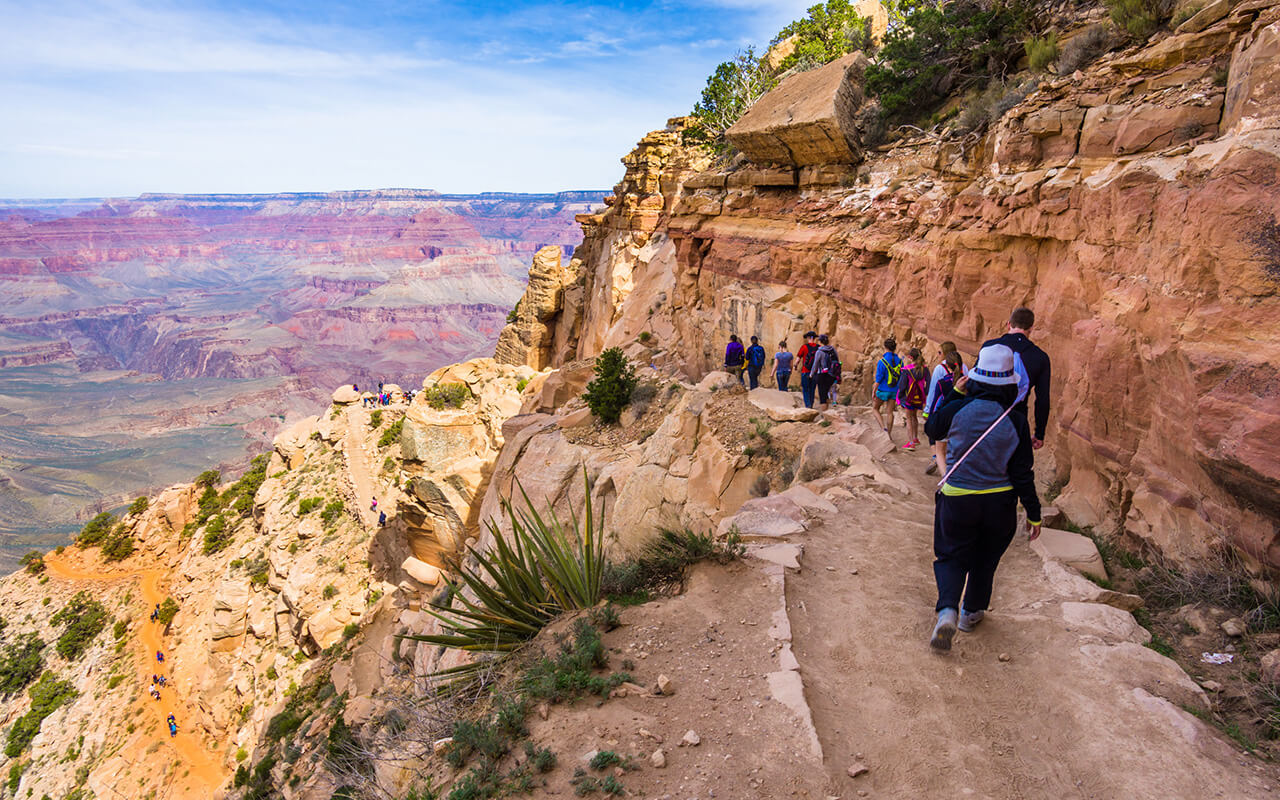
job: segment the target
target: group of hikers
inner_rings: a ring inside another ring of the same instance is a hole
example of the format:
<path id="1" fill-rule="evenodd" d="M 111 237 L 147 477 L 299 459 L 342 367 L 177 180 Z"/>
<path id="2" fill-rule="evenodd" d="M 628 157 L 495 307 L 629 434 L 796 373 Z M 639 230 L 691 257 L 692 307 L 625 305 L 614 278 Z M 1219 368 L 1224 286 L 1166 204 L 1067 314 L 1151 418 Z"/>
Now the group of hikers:
<path id="1" fill-rule="evenodd" d="M 378 382 L 378 393 L 367 392 L 361 399 L 362 406 L 367 408 L 372 407 L 389 406 L 393 401 L 393 392 L 385 391 L 383 382 Z M 407 402 L 412 402 L 416 392 L 413 390 L 404 390 L 402 393 Z M 359 392 L 358 384 L 352 383 L 352 391 Z"/>
<path id="2" fill-rule="evenodd" d="M 151 683 L 149 687 L 149 695 L 158 702 L 161 698 L 160 689 L 168 687 L 168 679 L 162 674 L 153 673 L 151 677 Z M 166 720 L 171 737 L 176 736 L 177 728 L 175 715 L 171 713 Z M 157 603 L 150 614 L 150 622 L 159 623 L 161 605 Z M 155 655 L 157 664 L 162 664 L 166 661 L 162 651 L 156 650 Z"/>
<path id="3" fill-rule="evenodd" d="M 1032 541 L 1039 536 L 1041 509 L 1034 481 L 1034 452 L 1044 445 L 1050 405 L 1050 359 L 1029 337 L 1036 318 L 1030 308 L 1020 307 L 1011 313 L 1006 334 L 983 343 L 970 369 L 953 342 L 943 342 L 932 371 L 920 347 L 910 347 L 903 360 L 894 337 L 887 338 L 873 370 L 873 415 L 891 442 L 896 407 L 903 411 L 908 436 L 901 449 L 912 452 L 920 445 L 921 427 L 932 451 L 926 474 L 943 474 L 935 492 L 934 571 L 938 596 L 930 645 L 938 651 L 949 651 L 956 631 L 971 632 L 981 622 L 990 603 L 995 570 L 1017 531 L 1017 502 L 1026 510 L 1026 528 Z M 784 339 L 774 355 L 772 374 L 778 389 L 787 391 L 792 373 L 798 369 L 804 405 L 827 410 L 841 375 L 841 362 L 827 335 L 808 330 L 798 351 L 790 352 Z M 734 334 L 726 348 L 725 367 L 742 382 L 744 370 L 754 390 L 767 358 L 755 335 L 746 349 Z M 1028 420 L 1028 398 L 1035 392 L 1034 418 Z"/>

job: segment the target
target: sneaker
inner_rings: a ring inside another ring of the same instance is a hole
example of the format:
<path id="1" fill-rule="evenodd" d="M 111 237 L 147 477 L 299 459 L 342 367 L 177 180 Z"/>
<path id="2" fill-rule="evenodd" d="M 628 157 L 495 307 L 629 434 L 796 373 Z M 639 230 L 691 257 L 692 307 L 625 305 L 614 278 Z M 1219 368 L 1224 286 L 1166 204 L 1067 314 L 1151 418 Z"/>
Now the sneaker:
<path id="1" fill-rule="evenodd" d="M 976 626 L 982 621 L 985 615 L 985 611 L 979 610 L 980 611 L 969 612 L 965 611 L 960 614 L 957 627 L 960 631 L 968 633 L 973 631 Z"/>
<path id="2" fill-rule="evenodd" d="M 902 445 L 902 449 L 909 451 L 914 451 L 918 443 L 914 441 L 908 441 Z"/>
<path id="3" fill-rule="evenodd" d="M 935 459 L 930 464 L 925 470 L 925 474 L 930 475 L 936 475 L 938 472 L 938 465 Z"/>
<path id="4" fill-rule="evenodd" d="M 929 645 L 936 650 L 948 652 L 951 648 L 952 640 L 957 630 L 957 610 L 952 608 L 946 608 L 939 612 Z"/>

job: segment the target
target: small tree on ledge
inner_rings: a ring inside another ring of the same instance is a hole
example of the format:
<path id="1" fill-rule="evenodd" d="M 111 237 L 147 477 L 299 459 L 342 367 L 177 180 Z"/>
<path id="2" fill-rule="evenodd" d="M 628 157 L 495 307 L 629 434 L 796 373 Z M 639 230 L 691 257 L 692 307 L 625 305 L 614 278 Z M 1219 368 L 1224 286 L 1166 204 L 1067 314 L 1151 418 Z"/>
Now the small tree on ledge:
<path id="1" fill-rule="evenodd" d="M 630 403 L 632 394 L 638 383 L 634 369 L 628 362 L 621 349 L 615 347 L 604 351 L 595 359 L 593 380 L 587 384 L 584 399 L 594 415 L 604 422 L 610 424 L 617 423 L 622 410 Z"/>

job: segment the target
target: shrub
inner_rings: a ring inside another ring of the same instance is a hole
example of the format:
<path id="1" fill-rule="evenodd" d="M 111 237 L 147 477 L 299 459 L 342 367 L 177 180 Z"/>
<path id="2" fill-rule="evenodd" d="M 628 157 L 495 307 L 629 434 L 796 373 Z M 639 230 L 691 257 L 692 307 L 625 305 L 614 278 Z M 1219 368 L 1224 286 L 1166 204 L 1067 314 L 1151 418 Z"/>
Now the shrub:
<path id="1" fill-rule="evenodd" d="M 325 599 L 331 599 L 337 595 L 337 588 L 332 584 L 327 584 L 322 591 L 322 597 Z"/>
<path id="2" fill-rule="evenodd" d="M 334 500 L 326 505 L 321 513 L 321 519 L 325 525 L 332 525 L 339 519 L 345 510 L 345 506 L 343 500 Z"/>
<path id="3" fill-rule="evenodd" d="M 51 623 L 55 625 L 66 623 L 66 627 L 56 643 L 56 650 L 61 656 L 69 661 L 76 659 L 84 652 L 96 637 L 108 625 L 108 615 L 104 606 L 85 591 L 80 591 L 65 606 L 51 617 Z"/>
<path id="4" fill-rule="evenodd" d="M 460 566 L 459 576 L 466 589 L 455 586 L 450 599 L 457 605 L 442 610 L 424 609 L 444 623 L 446 633 L 439 635 L 413 635 L 409 639 L 474 651 L 506 654 L 516 649 L 562 611 L 593 607 L 600 598 L 604 566 L 602 518 L 597 519 L 591 499 L 591 485 L 584 472 L 585 508 L 581 525 L 575 513 L 566 527 L 552 511 L 549 519 L 543 519 L 521 488 L 524 508 L 517 510 L 508 497 L 500 504 L 512 533 L 504 534 L 493 519 L 487 522 L 494 543 L 488 552 L 470 551 L 478 567 Z M 482 659 L 433 676 L 447 680 L 469 677 L 488 665 Z"/>
<path id="5" fill-rule="evenodd" d="M 43 650 L 46 645 L 35 632 L 25 634 L 6 645 L 0 656 L 0 695 L 7 697 L 23 689 L 38 677 L 44 668 Z"/>
<path id="6" fill-rule="evenodd" d="M 221 510 L 222 506 L 222 499 L 214 487 L 205 487 L 205 489 L 198 500 L 198 512 L 196 521 L 197 525 L 202 525 Z"/>
<path id="7" fill-rule="evenodd" d="M 1118 28 L 1122 29 L 1135 39 L 1145 41 L 1164 20 L 1168 19 L 1173 0 L 1105 0 L 1111 19 Z"/>
<path id="8" fill-rule="evenodd" d="M 102 544 L 101 549 L 104 559 L 109 562 L 123 560 L 132 555 L 135 549 L 134 538 L 129 532 L 120 527 Z"/>
<path id="9" fill-rule="evenodd" d="M 298 513 L 300 516 L 308 514 L 316 509 L 321 507 L 324 502 L 324 498 L 320 497 L 309 497 L 300 501 L 298 508 Z"/>
<path id="10" fill-rule="evenodd" d="M 20 565 L 24 567 L 27 572 L 31 574 L 36 575 L 43 573 L 46 569 L 43 559 L 43 554 L 39 551 L 32 550 L 25 554 L 20 560 Z"/>
<path id="11" fill-rule="evenodd" d="M 1057 57 L 1059 52 L 1058 43 L 1058 36 L 1056 32 L 1051 32 L 1044 37 L 1030 37 L 1024 41 L 1024 47 L 1030 68 L 1035 71 L 1044 71 Z"/>
<path id="12" fill-rule="evenodd" d="M 1030 79 L 1020 84 L 1007 86 L 993 81 L 983 92 L 974 92 L 970 94 L 962 111 L 956 121 L 957 128 L 963 132 L 982 130 L 998 121 L 1012 108 L 1020 103 L 1038 87 L 1038 80 Z"/>
<path id="13" fill-rule="evenodd" d="M 195 480 L 195 485 L 199 487 L 211 488 L 217 485 L 221 480 L 221 472 L 215 469 L 211 469 L 203 472 L 198 475 Z"/>
<path id="14" fill-rule="evenodd" d="M 383 432 L 378 441 L 378 446 L 383 448 L 388 447 L 400 440 L 405 418 L 401 417 L 394 422 Z"/>
<path id="15" fill-rule="evenodd" d="M 860 16 L 856 7 L 848 0 L 829 0 L 824 4 L 820 3 L 809 8 L 806 16 L 785 26 L 770 43 L 775 44 L 794 36 L 794 51 L 777 65 L 780 71 L 811 69 L 825 64 L 851 52 L 870 49 L 872 45 L 868 20 Z"/>
<path id="16" fill-rule="evenodd" d="M 127 513 L 134 515 L 139 515 L 146 511 L 149 506 L 149 501 L 147 497 L 142 496 L 135 499 L 127 508 Z"/>
<path id="17" fill-rule="evenodd" d="M 349 640 L 359 633 L 360 627 L 358 623 L 353 622 L 344 625 L 342 637 L 344 641 Z"/>
<path id="18" fill-rule="evenodd" d="M 158 621 L 162 624 L 168 626 L 174 619 L 179 609 L 177 602 L 171 597 L 166 597 L 160 607 Z"/>
<path id="19" fill-rule="evenodd" d="M 528 385 L 531 379 L 528 378 L 520 378 L 517 382 L 516 388 L 519 393 L 523 393 L 525 389 Z"/>
<path id="20" fill-rule="evenodd" d="M 723 134 L 764 95 L 776 85 L 776 79 L 762 58 L 757 57 L 753 48 L 749 47 L 745 50 L 737 52 L 732 60 L 719 64 L 707 81 L 700 98 L 692 112 L 697 125 L 685 134 L 688 138 L 718 152 L 726 152 L 730 148 Z"/>
<path id="21" fill-rule="evenodd" d="M 470 390 L 464 383 L 452 383 L 450 384 L 439 384 L 423 390 L 423 394 L 429 406 L 436 410 L 441 410 L 447 407 L 454 408 L 460 408 L 471 396 Z"/>
<path id="22" fill-rule="evenodd" d="M 116 621 L 113 627 L 113 637 L 118 640 L 123 638 L 128 631 L 128 621 L 121 619 Z"/>
<path id="23" fill-rule="evenodd" d="M 372 412 L 369 419 L 369 426 L 374 429 L 381 427 L 383 420 L 383 413 L 381 409 L 379 409 Z"/>
<path id="24" fill-rule="evenodd" d="M 623 408 L 630 402 L 638 383 L 634 368 L 627 361 L 625 356 L 620 348 L 610 348 L 601 353 L 595 360 L 594 369 L 594 378 L 587 385 L 584 399 L 594 415 L 607 424 L 617 423 Z"/>
<path id="25" fill-rule="evenodd" d="M 742 550 L 736 534 L 732 534 L 723 541 L 718 541 L 709 534 L 700 534 L 686 529 L 682 531 L 663 529 L 656 540 L 647 546 L 639 558 L 633 561 L 608 564 L 602 582 L 602 593 L 611 597 L 622 598 L 637 595 L 647 596 L 649 592 L 660 591 L 682 586 L 688 567 L 708 558 L 723 563 L 741 556 Z"/>
<path id="26" fill-rule="evenodd" d="M 108 512 L 101 512 L 91 519 L 85 526 L 77 537 L 77 543 L 83 546 L 91 546 L 99 544 L 110 532 L 116 523 L 116 517 Z"/>
<path id="27" fill-rule="evenodd" d="M 202 551 L 204 555 L 211 555 L 226 549 L 234 540 L 234 534 L 223 515 L 219 515 L 212 518 L 207 524 L 204 535 Z"/>
<path id="28" fill-rule="evenodd" d="M 515 323 L 519 315 L 520 301 L 518 301 L 509 312 L 506 317 L 507 323 Z"/>
<path id="29" fill-rule="evenodd" d="M 866 75 L 866 89 L 878 98 L 887 118 L 894 121 L 909 122 L 929 114 L 951 93 L 1001 80 L 1013 69 L 1023 52 L 1022 38 L 1029 28 L 1029 14 L 1023 0 L 997 0 L 987 3 L 976 0 L 955 0 L 942 5 L 924 4 L 907 15 L 903 25 L 887 33 L 878 63 L 869 65 Z"/>
<path id="30" fill-rule="evenodd" d="M 1112 46 L 1112 35 L 1107 26 L 1102 24 L 1093 24 L 1063 44 L 1057 62 L 1057 71 L 1059 75 L 1069 75 L 1086 66 Z"/>
<path id="31" fill-rule="evenodd" d="M 31 708 L 27 713 L 18 719 L 10 729 L 4 753 L 8 758 L 16 758 L 26 749 L 30 742 L 39 731 L 43 720 L 61 705 L 75 697 L 77 693 L 68 681 L 57 680 L 51 672 L 45 672 L 39 681 L 29 688 L 28 693 L 31 699 Z"/>

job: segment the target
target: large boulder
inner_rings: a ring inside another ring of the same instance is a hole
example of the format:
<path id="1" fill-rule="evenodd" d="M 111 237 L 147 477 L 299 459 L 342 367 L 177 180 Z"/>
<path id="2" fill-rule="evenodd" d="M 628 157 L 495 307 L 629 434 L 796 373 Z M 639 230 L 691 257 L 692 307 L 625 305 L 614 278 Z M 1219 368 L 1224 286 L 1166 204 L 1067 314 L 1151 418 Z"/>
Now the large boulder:
<path id="1" fill-rule="evenodd" d="M 780 422 L 796 421 L 807 422 L 816 418 L 819 412 L 815 409 L 804 407 L 798 394 L 760 387 L 749 391 L 748 400 L 756 407 L 763 411 L 770 419 Z"/>
<path id="2" fill-rule="evenodd" d="M 360 400 L 360 394 L 356 389 L 354 385 L 348 384 L 339 387 L 333 392 L 332 399 L 332 403 L 336 405 L 344 405 L 356 403 Z"/>
<path id="3" fill-rule="evenodd" d="M 1275 126 L 1277 114 L 1280 114 L 1280 20 L 1267 25 L 1261 25 L 1238 43 L 1231 59 L 1225 106 L 1221 124 L 1222 131 L 1230 131 L 1239 125 L 1242 130 Z"/>
<path id="4" fill-rule="evenodd" d="M 855 116 L 863 101 L 862 85 L 867 59 L 859 51 L 842 57 L 820 68 L 793 75 L 757 101 L 726 133 L 729 143 L 754 163 L 799 166 L 859 163 L 862 159 L 862 149 L 857 131 Z"/>
<path id="5" fill-rule="evenodd" d="M 1044 559 L 1058 561 L 1074 568 L 1083 574 L 1102 580 L 1107 580 L 1108 576 L 1102 559 L 1094 542 L 1088 537 L 1075 533 L 1043 527 L 1039 537 L 1031 543 L 1031 548 Z"/>

